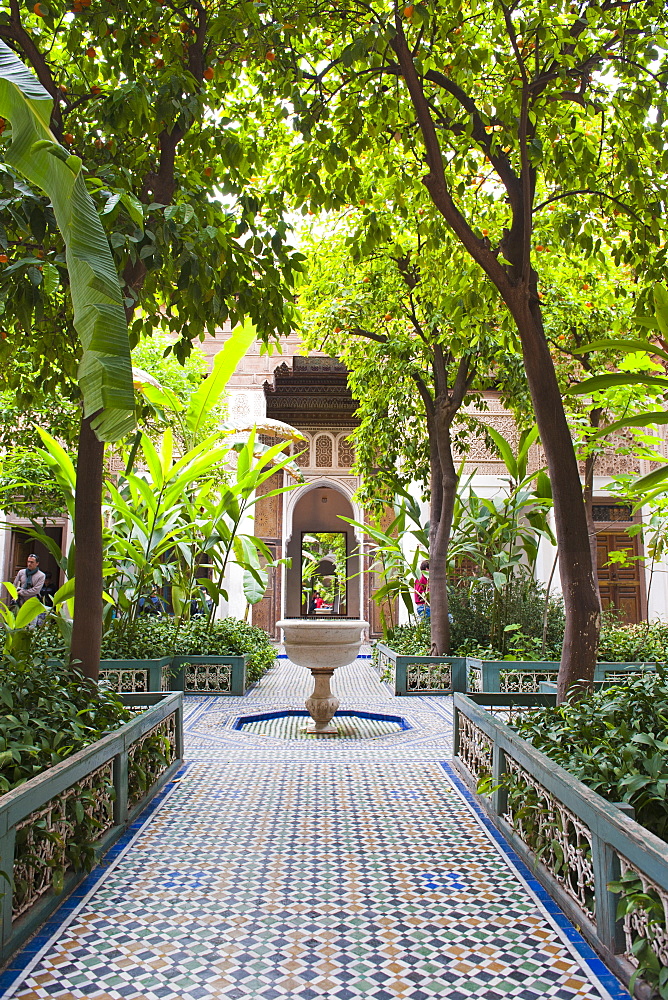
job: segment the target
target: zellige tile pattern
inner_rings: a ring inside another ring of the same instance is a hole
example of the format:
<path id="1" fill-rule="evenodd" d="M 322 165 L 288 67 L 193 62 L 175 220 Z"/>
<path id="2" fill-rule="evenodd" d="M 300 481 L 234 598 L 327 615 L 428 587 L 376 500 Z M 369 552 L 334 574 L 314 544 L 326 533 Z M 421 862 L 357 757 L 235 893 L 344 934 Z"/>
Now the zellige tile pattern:
<path id="1" fill-rule="evenodd" d="M 166 1000 L 316 998 L 387 1000 L 511 1000 L 602 1000 L 611 996 L 567 941 L 464 800 L 439 761 L 447 760 L 450 717 L 448 699 L 393 699 L 368 662 L 358 663 L 339 678 L 342 707 L 405 717 L 413 728 L 391 735 L 332 741 L 288 740 L 233 730 L 235 719 L 282 706 L 297 709 L 308 689 L 295 696 L 289 685 L 299 668 L 283 663 L 244 699 L 188 698 L 189 767 L 148 821 L 57 935 L 5 997 L 104 1000 Z"/>

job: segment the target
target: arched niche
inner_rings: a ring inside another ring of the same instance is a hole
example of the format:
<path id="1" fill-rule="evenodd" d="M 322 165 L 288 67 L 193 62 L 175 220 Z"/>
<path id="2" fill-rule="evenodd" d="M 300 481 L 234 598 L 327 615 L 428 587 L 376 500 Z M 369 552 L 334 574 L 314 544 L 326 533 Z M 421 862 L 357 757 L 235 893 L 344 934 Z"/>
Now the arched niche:
<path id="1" fill-rule="evenodd" d="M 288 512 L 288 540 L 284 554 L 292 559 L 292 565 L 285 571 L 285 616 L 298 618 L 302 613 L 301 587 L 302 567 L 302 538 L 305 533 L 342 532 L 346 537 L 348 576 L 346 588 L 346 616 L 361 617 L 359 544 L 354 527 L 340 519 L 340 515 L 358 520 L 358 515 L 349 496 L 343 488 L 334 482 L 322 480 L 315 484 L 310 484 L 293 493 Z"/>

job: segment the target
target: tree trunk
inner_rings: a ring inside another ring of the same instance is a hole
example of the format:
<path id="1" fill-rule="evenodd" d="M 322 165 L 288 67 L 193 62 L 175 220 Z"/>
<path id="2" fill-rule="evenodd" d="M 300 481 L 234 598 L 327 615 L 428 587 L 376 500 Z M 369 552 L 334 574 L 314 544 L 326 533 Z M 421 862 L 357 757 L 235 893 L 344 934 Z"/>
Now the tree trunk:
<path id="1" fill-rule="evenodd" d="M 429 586 L 431 617 L 431 652 L 436 655 L 446 655 L 450 653 L 450 631 L 449 608 L 447 588 L 447 557 L 453 518 L 458 479 L 453 461 L 449 422 L 439 420 L 437 415 L 434 428 L 438 457 L 438 464 L 432 463 L 432 495 L 434 495 L 434 478 L 437 478 L 438 489 L 436 495 L 440 496 L 440 504 L 437 529 L 430 537 L 430 561 Z"/>
<path id="2" fill-rule="evenodd" d="M 75 608 L 70 656 L 70 663 L 76 662 L 86 677 L 96 682 L 99 674 L 102 627 L 103 556 L 101 511 L 104 446 L 91 429 L 90 418 L 82 417 L 78 445 L 76 494 L 75 499 L 75 525 L 76 535 L 74 604 Z"/>
<path id="3" fill-rule="evenodd" d="M 600 606 L 600 592 L 597 565 L 597 538 L 593 515 L 593 477 L 595 461 L 595 456 L 590 454 L 586 456 L 585 464 L 584 487 L 584 502 L 588 533 L 594 583 L 599 599 Z"/>
<path id="4" fill-rule="evenodd" d="M 558 682 L 557 697 L 560 702 L 572 686 L 592 687 L 600 626 L 600 605 L 594 581 L 585 508 L 578 466 L 549 349 L 543 331 L 539 308 L 530 309 L 525 300 L 512 310 L 520 335 L 526 372 L 536 419 L 546 457 L 552 488 L 561 582 L 566 618 L 566 624 Z"/>
<path id="5" fill-rule="evenodd" d="M 584 479 L 584 499 L 588 530 L 594 582 L 600 605 L 600 592 L 597 565 L 598 554 L 597 549 L 597 539 L 593 516 L 593 483 L 596 454 L 591 452 L 586 455 Z M 602 407 L 595 407 L 589 414 L 590 424 L 594 429 L 599 427 L 603 411 Z"/>

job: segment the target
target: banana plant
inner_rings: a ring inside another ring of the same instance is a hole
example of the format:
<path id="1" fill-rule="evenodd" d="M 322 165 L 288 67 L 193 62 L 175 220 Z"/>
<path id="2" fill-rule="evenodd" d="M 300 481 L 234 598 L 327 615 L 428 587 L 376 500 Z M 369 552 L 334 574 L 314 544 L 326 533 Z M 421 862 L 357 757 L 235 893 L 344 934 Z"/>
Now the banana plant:
<path id="1" fill-rule="evenodd" d="M 80 549 L 87 554 L 77 573 L 77 617 L 74 624 L 71 657 L 81 663 L 85 674 L 95 681 L 98 675 L 102 625 L 101 610 L 102 551 L 101 520 L 98 516 L 103 465 L 103 441 L 117 441 L 134 429 L 135 413 L 128 332 L 121 289 L 106 235 L 85 184 L 80 157 L 72 155 L 58 142 L 49 127 L 53 103 L 52 98 L 10 48 L 0 41 L 0 116 L 11 123 L 11 144 L 5 153 L 5 161 L 48 195 L 65 244 L 74 325 L 83 348 L 78 375 L 84 409 L 79 439 L 79 481 L 75 507 L 81 511 L 79 531 Z"/>
<path id="2" fill-rule="evenodd" d="M 28 647 L 27 636 L 25 630 L 38 616 L 48 610 L 37 597 L 33 596 L 23 603 L 16 612 L 4 602 L 0 601 L 0 624 L 5 636 L 3 651 L 12 655 L 16 655 L 26 651 Z M 6 581 L 3 585 L 15 602 L 18 597 L 18 592 L 13 583 Z"/>
<path id="3" fill-rule="evenodd" d="M 244 570 L 244 593 L 250 605 L 260 600 L 266 590 L 268 566 L 276 565 L 263 541 L 242 531 L 244 521 L 259 497 L 257 493 L 269 477 L 284 469 L 300 479 L 299 471 L 292 458 L 284 455 L 285 441 L 257 452 L 258 443 L 252 432 L 243 443 L 228 444 L 220 433 L 210 436 L 181 456 L 175 453 L 173 433 L 168 428 L 157 448 L 146 434 L 140 436 L 141 471 L 124 473 L 117 482 L 108 482 L 104 532 L 105 550 L 104 575 L 106 596 L 127 625 L 137 616 L 141 600 L 157 589 L 170 588 L 173 609 L 179 621 L 188 617 L 191 604 L 205 591 L 213 603 L 211 622 L 220 598 L 228 599 L 224 584 L 227 567 L 234 562 Z M 46 432 L 41 435 L 45 446 L 40 453 L 51 469 L 70 505 L 76 488 L 76 473 L 67 453 Z M 71 560 L 35 521 L 31 533 L 47 544 L 65 572 L 72 568 Z M 72 582 L 70 578 L 55 597 L 61 603 L 71 598 Z M 292 488 L 287 485 L 265 495 L 274 496 Z M 204 569 L 214 570 L 211 579 Z"/>
<path id="4" fill-rule="evenodd" d="M 414 581 L 420 576 L 419 563 L 429 555 L 429 523 L 423 523 L 421 507 L 418 501 L 399 484 L 395 483 L 393 488 L 397 498 L 394 507 L 395 517 L 385 530 L 340 515 L 340 519 L 356 527 L 369 538 L 368 553 L 370 561 L 366 571 L 376 578 L 380 578 L 380 585 L 372 592 L 372 598 L 379 607 L 384 631 L 395 626 L 394 607 L 396 600 L 401 600 L 410 616 L 414 615 Z M 406 556 L 407 540 L 413 549 L 412 557 Z"/>

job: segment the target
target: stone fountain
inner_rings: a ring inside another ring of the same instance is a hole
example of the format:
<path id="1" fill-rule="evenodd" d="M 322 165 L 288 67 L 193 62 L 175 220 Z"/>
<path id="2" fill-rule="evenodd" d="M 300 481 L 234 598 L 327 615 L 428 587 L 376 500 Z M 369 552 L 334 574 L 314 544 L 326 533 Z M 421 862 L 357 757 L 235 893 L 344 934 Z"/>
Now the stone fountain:
<path id="1" fill-rule="evenodd" d="M 283 629 L 286 653 L 291 662 L 309 668 L 315 680 L 314 691 L 305 703 L 312 720 L 306 732 L 325 736 L 338 734 L 332 720 L 340 701 L 331 693 L 330 682 L 335 669 L 352 663 L 357 657 L 363 640 L 363 630 L 370 625 L 364 620 L 332 619 L 284 619 L 277 622 L 277 626 Z"/>

